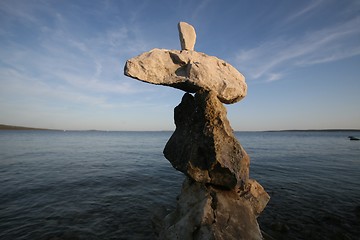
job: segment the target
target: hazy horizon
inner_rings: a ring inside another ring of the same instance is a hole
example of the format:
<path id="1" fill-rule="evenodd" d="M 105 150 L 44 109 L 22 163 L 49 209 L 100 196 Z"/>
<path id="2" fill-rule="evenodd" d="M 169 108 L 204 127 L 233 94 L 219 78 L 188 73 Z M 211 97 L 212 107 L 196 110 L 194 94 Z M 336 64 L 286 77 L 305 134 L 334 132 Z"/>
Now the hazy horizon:
<path id="1" fill-rule="evenodd" d="M 12 128 L 12 127 L 17 128 L 27 128 L 31 130 L 40 130 L 61 131 L 93 131 L 114 132 L 173 132 L 175 129 L 151 130 L 119 130 L 113 129 L 115 130 L 93 129 L 81 129 L 83 130 L 75 129 L 53 129 L 41 128 L 37 128 L 30 126 L 16 126 L 9 124 L 0 124 L 0 130 L 6 130 L 8 129 L 2 127 L 6 126 Z M 360 129 L 282 129 L 274 130 L 268 129 L 270 130 L 234 130 L 234 132 L 280 132 L 284 131 L 284 132 L 288 131 L 290 132 L 295 131 L 293 132 L 300 131 L 305 131 L 303 132 L 310 131 L 325 131 L 323 132 L 330 131 L 328 132 L 335 131 L 356 131 L 356 132 L 360 131 Z M 22 130 L 20 129 L 15 129 L 18 130 Z"/>

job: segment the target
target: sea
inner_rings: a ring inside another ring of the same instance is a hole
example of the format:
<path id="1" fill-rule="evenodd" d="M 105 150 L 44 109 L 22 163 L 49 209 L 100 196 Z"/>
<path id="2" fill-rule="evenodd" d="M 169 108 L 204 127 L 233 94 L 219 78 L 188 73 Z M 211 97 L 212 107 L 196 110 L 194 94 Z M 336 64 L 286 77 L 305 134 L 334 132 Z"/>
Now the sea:
<path id="1" fill-rule="evenodd" d="M 161 211 L 173 211 L 176 206 L 176 199 L 180 192 L 182 183 L 185 177 L 181 172 L 176 171 L 164 157 L 162 151 L 172 132 L 50 131 L 0 131 L 0 240 L 65 240 L 150 239 L 156 239 L 152 222 L 153 217 Z M 235 132 L 236 136 L 251 158 L 250 177 L 257 180 L 271 196 L 271 200 L 258 219 L 260 227 L 266 235 L 272 239 L 360 239 L 360 141 L 349 141 L 348 135 L 360 137 L 360 131 L 282 131 L 278 132 Z"/>

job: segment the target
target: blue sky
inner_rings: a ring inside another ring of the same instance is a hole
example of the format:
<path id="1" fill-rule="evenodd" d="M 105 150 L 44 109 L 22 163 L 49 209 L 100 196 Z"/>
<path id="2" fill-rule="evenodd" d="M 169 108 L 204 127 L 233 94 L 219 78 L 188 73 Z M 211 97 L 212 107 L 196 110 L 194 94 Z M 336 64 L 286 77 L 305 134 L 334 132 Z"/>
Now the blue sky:
<path id="1" fill-rule="evenodd" d="M 62 129 L 135 130 L 174 130 L 173 108 L 180 102 L 183 92 L 176 89 L 139 82 L 123 75 L 123 68 L 126 60 L 154 48 L 180 49 L 177 28 L 178 21 L 185 21 L 193 25 L 198 33 L 195 50 L 224 59 L 245 75 L 248 86 L 248 96 L 236 104 L 226 105 L 230 122 L 235 130 L 323 129 L 340 128 L 360 128 L 360 0 L 322 0 L 304 1 L 288 0 L 226 1 L 214 0 L 192 1 L 162 1 L 116 0 L 112 1 L 0 0 L 0 123 L 16 125 Z"/>

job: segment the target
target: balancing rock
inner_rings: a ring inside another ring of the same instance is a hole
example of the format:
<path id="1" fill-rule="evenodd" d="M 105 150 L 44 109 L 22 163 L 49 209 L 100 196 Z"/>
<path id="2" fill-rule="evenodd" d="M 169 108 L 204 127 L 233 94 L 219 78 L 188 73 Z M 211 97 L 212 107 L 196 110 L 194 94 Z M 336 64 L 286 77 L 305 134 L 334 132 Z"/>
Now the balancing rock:
<path id="1" fill-rule="evenodd" d="M 189 24 L 185 22 L 179 22 L 178 24 L 179 36 L 182 50 L 194 50 L 194 46 L 196 41 L 196 33 L 194 27 Z"/>
<path id="2" fill-rule="evenodd" d="M 262 240 L 262 235 L 256 219 L 265 207 L 270 198 L 262 186 L 257 182 L 249 178 L 249 170 L 250 158 L 235 137 L 226 115 L 227 111 L 222 103 L 231 104 L 239 101 L 247 95 L 247 87 L 244 76 L 228 63 L 216 57 L 194 51 L 196 36 L 194 28 L 185 22 L 180 22 L 178 26 L 180 41 L 182 50 L 153 49 L 127 61 L 124 68 L 125 75 L 147 83 L 173 87 L 185 91 L 181 102 L 174 110 L 174 119 L 176 128 L 166 145 L 163 152 L 174 168 L 182 172 L 186 175 L 181 194 L 178 199 L 176 211 L 162 217 L 163 221 L 157 221 L 158 237 L 162 239 L 230 240 L 234 239 L 255 240 Z"/>
<path id="3" fill-rule="evenodd" d="M 149 52 L 144 53 L 127 61 L 124 70 L 124 75 L 149 83 L 173 87 L 188 92 L 194 93 L 202 89 L 216 92 L 217 96 L 221 102 L 229 104 L 237 102 L 246 96 L 247 92 L 247 87 L 244 76 L 228 63 L 213 56 L 209 56 L 203 53 L 192 51 L 183 51 L 159 49 L 154 49 Z"/>
<path id="4" fill-rule="evenodd" d="M 193 96 L 187 93 L 183 96 L 182 101 L 174 110 L 174 116 L 176 129 L 166 145 L 164 151 L 164 156 L 170 161 L 174 168 L 184 173 L 195 181 L 203 183 L 209 183 L 229 189 L 233 189 L 237 184 L 245 184 L 249 177 L 249 168 L 250 160 L 247 154 L 235 137 L 232 129 L 226 116 L 226 108 L 218 99 L 213 91 L 209 92 L 202 90 Z"/>

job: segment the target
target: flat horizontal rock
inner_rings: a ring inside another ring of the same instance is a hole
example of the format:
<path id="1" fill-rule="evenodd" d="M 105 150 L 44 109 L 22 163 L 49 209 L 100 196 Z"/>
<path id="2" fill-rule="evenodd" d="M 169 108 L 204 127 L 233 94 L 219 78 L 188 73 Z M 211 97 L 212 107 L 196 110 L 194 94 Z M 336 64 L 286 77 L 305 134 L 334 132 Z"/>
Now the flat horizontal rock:
<path id="1" fill-rule="evenodd" d="M 194 93 L 202 89 L 216 92 L 217 96 L 221 102 L 228 104 L 234 103 L 239 101 L 247 95 L 247 87 L 244 76 L 232 66 L 228 63 L 213 56 L 209 56 L 203 53 L 192 51 L 164 50 L 166 49 L 154 49 L 149 52 L 144 53 L 127 61 L 124 70 L 125 75 L 148 83 L 173 87 L 187 92 Z"/>

